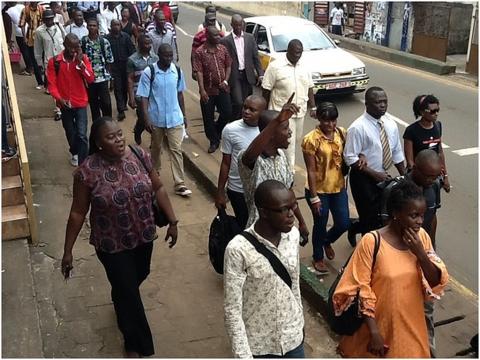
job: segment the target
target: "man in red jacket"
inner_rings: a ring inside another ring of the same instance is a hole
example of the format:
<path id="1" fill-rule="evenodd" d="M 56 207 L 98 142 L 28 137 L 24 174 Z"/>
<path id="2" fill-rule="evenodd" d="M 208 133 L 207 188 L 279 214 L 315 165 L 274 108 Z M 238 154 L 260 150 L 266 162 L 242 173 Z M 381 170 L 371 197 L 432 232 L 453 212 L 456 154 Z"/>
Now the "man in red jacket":
<path id="1" fill-rule="evenodd" d="M 87 56 L 82 53 L 79 39 L 75 34 L 71 33 L 66 35 L 64 42 L 64 51 L 49 60 L 47 68 L 48 88 L 49 91 L 56 101 L 62 112 L 62 122 L 70 149 L 69 150 L 72 156 L 70 162 L 72 166 L 79 166 L 88 155 L 88 143 L 87 132 L 88 120 L 87 115 L 88 95 L 86 86 L 94 81 L 94 75 L 91 64 Z"/>

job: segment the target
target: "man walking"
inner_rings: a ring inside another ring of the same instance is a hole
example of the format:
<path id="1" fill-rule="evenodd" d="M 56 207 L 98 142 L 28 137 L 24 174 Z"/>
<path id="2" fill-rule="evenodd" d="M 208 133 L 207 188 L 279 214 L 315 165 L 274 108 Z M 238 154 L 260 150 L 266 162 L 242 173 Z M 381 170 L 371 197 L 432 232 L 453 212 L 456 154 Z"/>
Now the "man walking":
<path id="1" fill-rule="evenodd" d="M 196 74 L 200 95 L 200 102 L 205 132 L 210 144 L 208 149 L 208 153 L 214 153 L 219 146 L 221 133 L 225 125 L 231 121 L 231 107 L 230 92 L 228 80 L 230 76 L 231 68 L 231 58 L 225 46 L 220 44 L 220 32 L 214 27 L 210 25 L 207 29 L 207 41 L 195 51 L 193 62 L 193 70 Z M 217 108 L 219 115 L 216 124 L 214 120 L 215 107 Z"/>
<path id="2" fill-rule="evenodd" d="M 344 13 L 342 7 L 342 3 L 338 2 L 335 2 L 335 5 L 330 14 L 330 22 L 331 30 L 330 28 L 331 33 L 342 36 L 343 33 L 345 29 L 345 24 Z"/>
<path id="3" fill-rule="evenodd" d="M 294 226 L 294 210 L 298 205 L 294 195 L 283 183 L 275 180 L 267 180 L 259 185 L 255 193 L 255 205 L 258 209 L 259 219 L 246 230 L 246 234 L 237 235 L 229 243 L 225 251 L 224 266 L 224 306 L 226 330 L 231 342 L 233 357 L 240 358 L 265 357 L 304 358 L 303 335 L 304 320 L 299 281 L 300 268 L 299 257 L 299 232 Z M 259 246 L 272 258 L 272 262 L 255 248 Z M 278 262 L 274 267 L 274 260 Z"/>
<path id="4" fill-rule="evenodd" d="M 65 50 L 58 55 L 49 60 L 47 70 L 47 76 L 49 80 L 49 91 L 51 95 L 57 102 L 62 111 L 62 124 L 64 128 L 71 155 L 71 161 L 72 166 L 79 166 L 88 155 L 88 146 L 87 131 L 88 121 L 86 108 L 88 104 L 88 97 L 85 82 L 92 83 L 94 79 L 93 71 L 88 57 L 82 53 L 79 40 L 77 36 L 73 34 L 67 34 L 65 38 L 64 45 Z"/>
<path id="5" fill-rule="evenodd" d="M 405 174 L 404 156 L 397 126 L 387 113 L 388 100 L 385 91 L 378 87 L 370 87 L 365 94 L 365 113 L 354 121 L 347 130 L 347 136 L 344 151 L 344 158 L 347 165 L 351 167 L 350 176 L 351 191 L 359 216 L 359 224 L 349 229 L 349 238 L 353 232 L 366 233 L 383 226 L 379 216 L 382 190 L 376 185 L 392 176 L 388 172 L 394 164 L 401 176 Z M 360 153 L 365 156 L 367 165 L 363 164 L 359 157 Z"/>
<path id="6" fill-rule="evenodd" d="M 173 62 L 173 48 L 168 44 L 161 44 L 157 55 L 159 59 L 157 63 L 146 68 L 141 76 L 136 96 L 142 97 L 142 107 L 145 123 L 145 127 L 151 134 L 151 153 L 154 167 L 159 173 L 161 168 L 161 151 L 164 138 L 166 138 L 166 143 L 171 162 L 171 169 L 174 180 L 176 195 L 187 196 L 193 193 L 185 186 L 182 148 L 183 132 L 187 124 L 184 102 L 183 92 L 186 88 L 184 74 Z"/>
<path id="7" fill-rule="evenodd" d="M 82 38 L 81 43 L 83 52 L 87 55 L 90 60 L 95 76 L 95 82 L 88 87 L 89 100 L 92 122 L 102 116 L 112 116 L 112 109 L 108 83 L 111 78 L 111 65 L 114 61 L 113 55 L 110 43 L 108 40 L 100 36 L 98 30 L 98 21 L 94 18 L 90 18 L 87 24 L 89 35 Z"/>
<path id="8" fill-rule="evenodd" d="M 141 136 L 145 128 L 145 122 L 141 102 L 141 98 L 136 95 L 137 90 L 141 75 L 146 67 L 155 64 L 158 60 L 158 56 L 152 52 L 152 42 L 150 36 L 141 33 L 138 38 L 138 51 L 129 57 L 127 64 L 128 84 L 128 94 L 129 98 L 128 103 L 132 109 L 136 109 L 137 119 L 134 129 L 134 137 L 135 141 L 139 146 L 141 143 Z"/>
<path id="9" fill-rule="evenodd" d="M 310 107 L 310 116 L 315 117 L 316 106 L 313 91 L 313 81 L 309 69 L 302 63 L 301 58 L 303 51 L 303 45 L 299 40 L 294 39 L 289 42 L 286 55 L 270 63 L 266 71 L 262 83 L 263 95 L 267 101 L 269 109 L 280 111 L 289 98 L 294 93 L 293 103 L 298 106 L 299 111 L 295 116 L 290 119 L 290 129 L 292 133 L 292 138 L 289 146 L 286 152 L 292 171 L 295 171 L 295 149 L 297 144 L 301 144 L 303 136 L 303 128 L 304 118 L 307 111 L 307 102 Z"/>
<path id="10" fill-rule="evenodd" d="M 127 67 L 127 59 L 136 51 L 129 35 L 121 31 L 121 22 L 115 19 L 111 21 L 111 29 L 110 34 L 105 37 L 110 43 L 114 61 L 111 67 L 114 84 L 114 92 L 118 114 L 117 119 L 122 122 L 125 118 L 125 112 L 127 109 L 127 94 L 128 90 Z"/>
<path id="11" fill-rule="evenodd" d="M 222 161 L 218 180 L 217 195 L 215 201 L 216 208 L 226 208 L 226 202 L 225 185 L 228 183 L 226 192 L 230 201 L 238 223 L 241 229 L 245 229 L 248 219 L 248 209 L 245 200 L 243 187 L 238 170 L 238 154 L 243 150 L 247 149 L 250 144 L 259 133 L 258 126 L 258 121 L 261 113 L 266 107 L 266 103 L 262 96 L 250 95 L 244 102 L 242 118 L 226 125 L 222 133 L 221 143 Z"/>
<path id="12" fill-rule="evenodd" d="M 85 23 L 82 11 L 77 8 L 72 11 L 72 13 L 73 23 L 65 27 L 66 34 L 71 33 L 72 33 L 76 35 L 80 40 L 85 36 L 87 36 L 89 32 L 88 31 L 87 24 Z"/>
<path id="13" fill-rule="evenodd" d="M 239 14 L 234 14 L 231 19 L 232 32 L 220 41 L 228 50 L 232 61 L 231 72 L 229 80 L 231 91 L 231 95 L 233 118 L 237 119 L 241 117 L 243 103 L 247 97 L 253 93 L 253 85 L 261 83 L 263 76 L 263 70 L 260 64 L 257 47 L 254 37 L 250 34 L 243 31 L 244 25 L 244 20 Z"/>
<path id="14" fill-rule="evenodd" d="M 162 9 L 157 9 L 155 12 L 154 23 L 155 21 L 155 29 L 149 30 L 148 34 L 152 40 L 152 45 L 154 53 L 158 55 L 158 50 L 161 44 L 169 44 L 172 48 L 174 52 L 174 59 L 177 63 L 179 58 L 178 51 L 172 30 L 165 28 L 166 19 Z"/>

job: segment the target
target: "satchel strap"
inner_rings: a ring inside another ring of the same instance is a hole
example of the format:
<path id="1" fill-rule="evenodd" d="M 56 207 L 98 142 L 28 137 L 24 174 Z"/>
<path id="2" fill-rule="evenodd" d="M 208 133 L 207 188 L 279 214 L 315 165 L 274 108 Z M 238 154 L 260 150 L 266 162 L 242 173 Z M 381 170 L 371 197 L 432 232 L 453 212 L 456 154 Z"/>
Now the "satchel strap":
<path id="1" fill-rule="evenodd" d="M 240 234 L 243 236 L 252 244 L 259 253 L 265 256 L 271 265 L 276 274 L 281 278 L 290 289 L 292 289 L 292 280 L 287 270 L 281 261 L 277 257 L 277 256 L 267 249 L 267 247 L 263 244 L 253 235 L 246 231 L 244 231 Z"/>
<path id="2" fill-rule="evenodd" d="M 148 174 L 150 173 L 146 165 L 145 161 L 143 157 L 140 153 L 139 149 L 137 147 L 130 145 L 129 146 L 129 147 L 134 154 L 139 160 L 140 161 L 147 172 Z"/>

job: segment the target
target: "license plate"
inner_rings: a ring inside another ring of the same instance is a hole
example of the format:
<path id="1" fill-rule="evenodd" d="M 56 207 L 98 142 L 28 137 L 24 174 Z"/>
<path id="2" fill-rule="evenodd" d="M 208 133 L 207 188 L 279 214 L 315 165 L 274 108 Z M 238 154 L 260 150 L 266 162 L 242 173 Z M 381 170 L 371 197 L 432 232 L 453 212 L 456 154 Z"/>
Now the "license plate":
<path id="1" fill-rule="evenodd" d="M 349 81 L 341 81 L 343 82 L 330 83 L 326 85 L 326 89 L 329 90 L 339 89 L 349 87 L 351 86 L 351 82 Z"/>

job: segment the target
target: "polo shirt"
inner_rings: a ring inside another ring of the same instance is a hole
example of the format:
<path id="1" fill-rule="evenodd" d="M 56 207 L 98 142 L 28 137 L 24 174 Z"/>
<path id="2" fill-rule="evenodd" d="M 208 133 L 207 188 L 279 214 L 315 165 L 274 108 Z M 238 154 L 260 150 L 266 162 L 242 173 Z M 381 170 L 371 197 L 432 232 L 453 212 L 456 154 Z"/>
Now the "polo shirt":
<path id="1" fill-rule="evenodd" d="M 162 33 L 161 33 L 155 28 L 147 33 L 147 35 L 151 38 L 152 42 L 152 48 L 154 53 L 158 55 L 158 50 L 161 44 L 170 44 L 173 50 L 174 56 L 178 54 L 174 37 L 172 31 L 166 28 L 165 27 Z"/>
<path id="2" fill-rule="evenodd" d="M 151 74 L 150 67 L 146 67 L 141 76 L 136 95 L 140 97 L 148 98 L 148 110 L 150 119 L 153 125 L 160 128 L 172 128 L 184 124 L 184 119 L 178 99 L 178 92 L 182 92 L 186 89 L 184 72 L 181 70 L 181 79 L 179 83 L 176 65 L 172 62 L 166 71 L 162 71 L 157 64 L 153 65 L 155 74 L 151 93 L 150 90 Z"/>
<path id="3" fill-rule="evenodd" d="M 132 54 L 129 58 L 127 62 L 127 74 L 134 73 L 134 80 L 133 89 L 135 95 L 138 88 L 139 81 L 144 69 L 150 65 L 155 64 L 159 59 L 157 55 L 152 52 L 146 57 L 137 51 L 136 53 Z"/>

